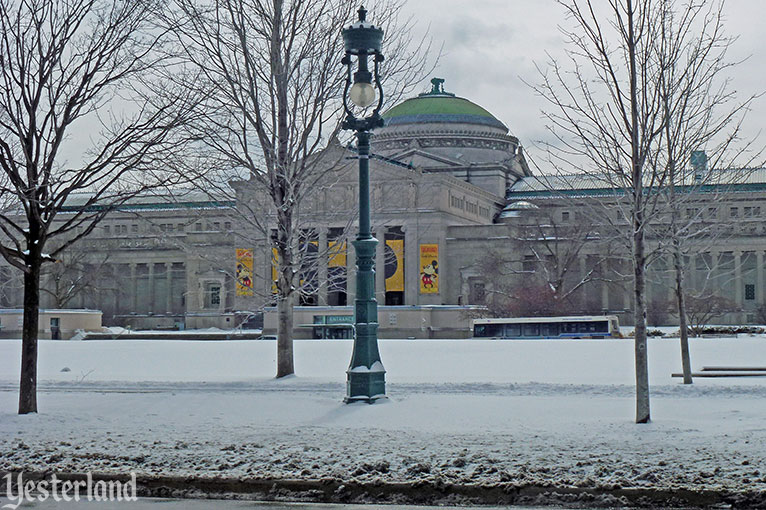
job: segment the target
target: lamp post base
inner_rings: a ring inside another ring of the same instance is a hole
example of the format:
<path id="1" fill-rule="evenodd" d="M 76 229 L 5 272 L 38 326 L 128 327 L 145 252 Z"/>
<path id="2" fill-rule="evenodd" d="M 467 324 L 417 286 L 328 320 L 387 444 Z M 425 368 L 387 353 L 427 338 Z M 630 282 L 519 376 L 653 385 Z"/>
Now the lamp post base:
<path id="1" fill-rule="evenodd" d="M 386 400 L 385 387 L 385 371 L 380 363 L 376 362 L 372 368 L 363 367 L 356 367 L 347 371 L 347 393 L 343 403 L 364 402 L 371 404 L 379 400 Z"/>

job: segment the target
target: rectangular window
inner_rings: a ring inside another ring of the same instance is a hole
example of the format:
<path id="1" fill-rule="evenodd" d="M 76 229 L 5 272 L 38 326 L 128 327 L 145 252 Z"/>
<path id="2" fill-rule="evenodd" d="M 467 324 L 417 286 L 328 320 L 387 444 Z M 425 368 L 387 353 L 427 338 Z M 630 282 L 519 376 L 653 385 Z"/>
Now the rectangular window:
<path id="1" fill-rule="evenodd" d="M 730 217 L 735 218 L 733 217 L 738 217 L 738 207 L 731 207 L 730 210 Z"/>
<path id="2" fill-rule="evenodd" d="M 202 223 L 199 222 L 195 224 L 195 230 L 198 231 L 202 231 Z"/>
<path id="3" fill-rule="evenodd" d="M 136 224 L 132 224 L 131 227 L 131 231 L 134 233 L 138 233 L 138 225 Z"/>
<path id="4" fill-rule="evenodd" d="M 219 308 L 221 303 L 221 288 L 220 284 L 206 284 L 205 307 L 206 308 L 210 309 L 215 308 Z"/>
<path id="5" fill-rule="evenodd" d="M 535 265 L 536 259 L 534 255 L 526 255 L 522 263 L 522 271 L 529 272 L 535 272 Z"/>
<path id="6" fill-rule="evenodd" d="M 220 229 L 220 222 L 214 222 L 213 226 L 215 231 L 219 231 Z"/>
<path id="7" fill-rule="evenodd" d="M 108 225 L 104 225 L 103 229 L 104 233 L 104 235 L 110 235 L 110 226 Z"/>
<path id="8" fill-rule="evenodd" d="M 471 287 L 470 304 L 485 304 L 485 284 L 482 282 L 474 282 Z"/>
<path id="9" fill-rule="evenodd" d="M 565 221 L 563 222 L 569 221 L 570 217 L 570 213 L 568 211 L 564 211 L 563 213 L 562 211 L 562 221 Z"/>
<path id="10" fill-rule="evenodd" d="M 180 232 L 184 232 L 185 226 L 183 223 L 179 223 L 177 226 L 177 231 Z"/>
<path id="11" fill-rule="evenodd" d="M 523 328 L 523 336 L 528 336 L 526 337 L 535 336 L 539 336 L 539 324 L 524 324 L 522 330 Z"/>
<path id="12" fill-rule="evenodd" d="M 225 222 L 224 225 L 224 229 L 227 231 L 231 231 L 232 226 L 231 222 Z"/>
<path id="13" fill-rule="evenodd" d="M 754 300 L 755 298 L 755 285 L 753 284 L 746 284 L 744 289 L 745 291 L 745 300 Z"/>
<path id="14" fill-rule="evenodd" d="M 569 322 L 571 323 L 562 323 L 561 326 L 561 331 L 562 333 L 571 334 L 575 334 L 578 332 L 577 323 L 573 323 Z"/>

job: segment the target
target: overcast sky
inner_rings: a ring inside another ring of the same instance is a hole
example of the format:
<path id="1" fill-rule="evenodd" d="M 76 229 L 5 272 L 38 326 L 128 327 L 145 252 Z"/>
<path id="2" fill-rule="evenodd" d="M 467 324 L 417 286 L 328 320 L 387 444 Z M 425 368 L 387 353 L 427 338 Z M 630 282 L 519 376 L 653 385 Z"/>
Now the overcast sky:
<path id="1" fill-rule="evenodd" d="M 443 44 L 443 55 L 434 75 L 445 79 L 445 90 L 471 100 L 490 111 L 508 126 L 511 132 L 529 149 L 536 141 L 546 137 L 545 124 L 539 111 L 546 106 L 524 82 L 539 83 L 539 76 L 534 64 L 545 66 L 548 60 L 546 53 L 560 54 L 565 44 L 557 27 L 568 24 L 563 8 L 551 0 L 407 0 L 406 12 L 418 19 L 418 30 L 429 29 L 437 47 Z M 766 50 L 763 46 L 763 33 L 758 28 L 765 2 L 761 0 L 727 0 L 725 33 L 739 37 L 728 54 L 733 59 L 749 58 L 731 72 L 732 87 L 742 98 L 766 90 Z M 756 101 L 747 118 L 745 135 L 752 137 L 758 135 L 766 109 L 766 97 Z M 426 79 L 420 89 L 427 90 L 429 85 Z"/>

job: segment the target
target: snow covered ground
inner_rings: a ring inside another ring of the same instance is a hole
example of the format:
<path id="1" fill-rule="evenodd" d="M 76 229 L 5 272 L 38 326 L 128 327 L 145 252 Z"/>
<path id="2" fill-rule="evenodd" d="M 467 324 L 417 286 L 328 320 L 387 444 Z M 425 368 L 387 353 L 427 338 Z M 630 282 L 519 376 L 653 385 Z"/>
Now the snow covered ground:
<path id="1" fill-rule="evenodd" d="M 766 491 L 766 378 L 698 379 L 689 387 L 669 375 L 680 370 L 678 339 L 651 339 L 649 347 L 653 421 L 646 425 L 634 425 L 633 342 L 629 339 L 548 341 L 381 340 L 379 349 L 387 372 L 388 403 L 344 405 L 345 373 L 351 353 L 351 341 L 295 341 L 297 377 L 276 381 L 274 341 L 130 341 L 40 342 L 40 415 L 16 416 L 20 341 L 0 340 L 0 471 L 101 472 L 159 475 L 243 477 L 374 482 L 470 483 L 602 488 L 708 489 L 722 491 Z M 766 336 L 741 336 L 737 338 L 693 339 L 691 344 L 693 369 L 711 365 L 766 366 Z"/>

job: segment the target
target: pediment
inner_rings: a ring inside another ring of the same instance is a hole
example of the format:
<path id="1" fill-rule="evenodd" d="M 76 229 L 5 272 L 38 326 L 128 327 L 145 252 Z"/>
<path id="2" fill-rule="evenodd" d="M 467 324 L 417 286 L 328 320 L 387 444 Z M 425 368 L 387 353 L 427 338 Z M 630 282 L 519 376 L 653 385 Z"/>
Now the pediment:
<path id="1" fill-rule="evenodd" d="M 387 156 L 392 159 L 406 163 L 409 163 L 418 168 L 443 168 L 460 167 L 465 166 L 465 163 L 445 156 L 424 151 L 418 148 L 411 148 L 404 151 Z"/>

